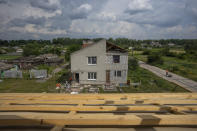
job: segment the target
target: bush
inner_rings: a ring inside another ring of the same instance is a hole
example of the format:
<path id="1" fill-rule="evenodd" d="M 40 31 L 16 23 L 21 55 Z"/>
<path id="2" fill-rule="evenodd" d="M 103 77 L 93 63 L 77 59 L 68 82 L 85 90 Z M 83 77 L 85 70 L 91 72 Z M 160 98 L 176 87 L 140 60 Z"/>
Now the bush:
<path id="1" fill-rule="evenodd" d="M 72 75 L 70 71 L 66 70 L 67 71 L 62 72 L 60 77 L 56 80 L 58 83 L 64 83 L 69 80 L 69 79 Z"/>
<path id="2" fill-rule="evenodd" d="M 176 57 L 180 59 L 185 59 L 186 55 L 187 54 L 183 53 L 181 54 L 177 54 Z"/>
<path id="3" fill-rule="evenodd" d="M 130 58 L 128 62 L 129 69 L 133 70 L 137 69 L 139 65 L 138 66 L 138 61 L 134 58 Z"/>
<path id="4" fill-rule="evenodd" d="M 160 54 L 158 53 L 153 53 L 150 55 L 148 55 L 148 58 L 147 63 L 152 64 L 163 64 L 163 60 Z"/>
<path id="5" fill-rule="evenodd" d="M 177 66 L 171 66 L 173 67 L 169 70 L 172 72 L 178 71 L 179 69 L 179 67 Z"/>
<path id="6" fill-rule="evenodd" d="M 145 55 L 150 55 L 151 53 L 151 51 L 149 50 L 144 50 L 142 54 Z"/>
<path id="7" fill-rule="evenodd" d="M 163 56 L 174 57 L 176 57 L 176 53 L 170 52 L 170 50 L 167 46 L 166 48 L 164 48 L 161 52 Z"/>
<path id="8" fill-rule="evenodd" d="M 67 49 L 67 52 L 65 54 L 65 60 L 68 61 L 70 60 L 70 54 L 76 51 L 81 49 L 81 45 L 77 44 L 72 44 L 74 45 L 70 45 Z"/>

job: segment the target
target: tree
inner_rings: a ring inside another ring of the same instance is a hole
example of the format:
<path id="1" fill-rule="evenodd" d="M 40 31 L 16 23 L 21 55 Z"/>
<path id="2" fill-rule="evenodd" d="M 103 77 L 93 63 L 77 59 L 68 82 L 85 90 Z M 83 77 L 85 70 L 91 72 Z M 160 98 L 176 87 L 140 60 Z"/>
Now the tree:
<path id="1" fill-rule="evenodd" d="M 163 64 L 163 60 L 160 54 L 156 52 L 153 53 L 149 55 L 148 54 L 148 58 L 147 63 L 155 65 L 153 64 Z"/>
<path id="2" fill-rule="evenodd" d="M 70 45 L 67 49 L 66 53 L 65 54 L 65 60 L 68 61 L 70 60 L 70 54 L 76 51 L 81 49 L 81 45 L 79 44 L 72 44 L 74 45 Z"/>
<path id="3" fill-rule="evenodd" d="M 36 43 L 32 44 L 29 44 L 24 47 L 23 52 L 23 56 L 29 56 L 33 55 L 37 56 L 40 55 L 40 46 Z"/>
<path id="4" fill-rule="evenodd" d="M 127 67 L 131 70 L 134 70 L 138 68 L 139 65 L 137 59 L 135 58 L 130 58 L 128 61 L 128 66 L 130 67 Z"/>

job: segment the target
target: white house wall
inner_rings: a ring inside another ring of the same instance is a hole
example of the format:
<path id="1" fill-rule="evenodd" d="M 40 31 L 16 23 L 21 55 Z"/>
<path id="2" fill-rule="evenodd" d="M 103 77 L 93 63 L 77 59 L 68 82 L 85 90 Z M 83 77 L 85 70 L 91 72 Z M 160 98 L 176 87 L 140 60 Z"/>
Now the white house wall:
<path id="1" fill-rule="evenodd" d="M 75 73 L 79 73 L 79 80 L 80 84 L 105 84 L 106 82 L 106 70 L 110 70 L 110 82 L 113 83 L 117 84 L 122 83 L 126 83 L 127 79 L 128 63 L 128 54 L 126 53 L 117 53 L 113 52 L 109 53 L 107 52 L 106 54 L 106 40 L 103 40 L 88 47 L 82 49 L 78 51 L 71 54 L 71 72 Z M 89 56 L 97 56 L 97 64 L 95 65 L 88 65 L 87 57 Z M 88 72 L 97 72 L 97 80 L 88 80 Z M 113 63 L 113 55 L 120 55 L 120 63 Z M 114 77 L 114 72 L 115 70 L 119 70 L 122 71 L 122 77 Z"/>

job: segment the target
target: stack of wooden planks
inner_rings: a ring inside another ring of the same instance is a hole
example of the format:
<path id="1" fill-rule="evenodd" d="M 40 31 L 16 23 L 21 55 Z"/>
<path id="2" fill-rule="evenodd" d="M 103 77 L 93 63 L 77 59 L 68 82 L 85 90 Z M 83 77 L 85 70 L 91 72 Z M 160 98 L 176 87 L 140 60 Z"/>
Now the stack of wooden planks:
<path id="1" fill-rule="evenodd" d="M 96 126 L 154 126 L 197 126 L 197 93 L 151 93 L 117 94 L 80 94 L 76 95 L 64 94 L 29 93 L 0 93 L 0 126 L 43 125 L 71 126 L 85 126 L 83 125 L 91 126 L 95 125 Z"/>

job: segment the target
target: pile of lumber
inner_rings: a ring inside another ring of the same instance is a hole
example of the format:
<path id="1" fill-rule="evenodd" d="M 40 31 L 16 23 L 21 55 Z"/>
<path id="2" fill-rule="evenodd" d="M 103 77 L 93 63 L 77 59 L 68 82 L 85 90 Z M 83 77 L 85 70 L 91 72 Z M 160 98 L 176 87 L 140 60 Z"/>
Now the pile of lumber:
<path id="1" fill-rule="evenodd" d="M 28 93 L 0 93 L 0 126 L 4 126 L 45 125 L 68 126 L 127 126 L 197 126 L 197 93 L 145 93 L 123 94 L 79 94 L 75 95 L 65 94 L 57 94 L 35 93 L 36 94 Z"/>

